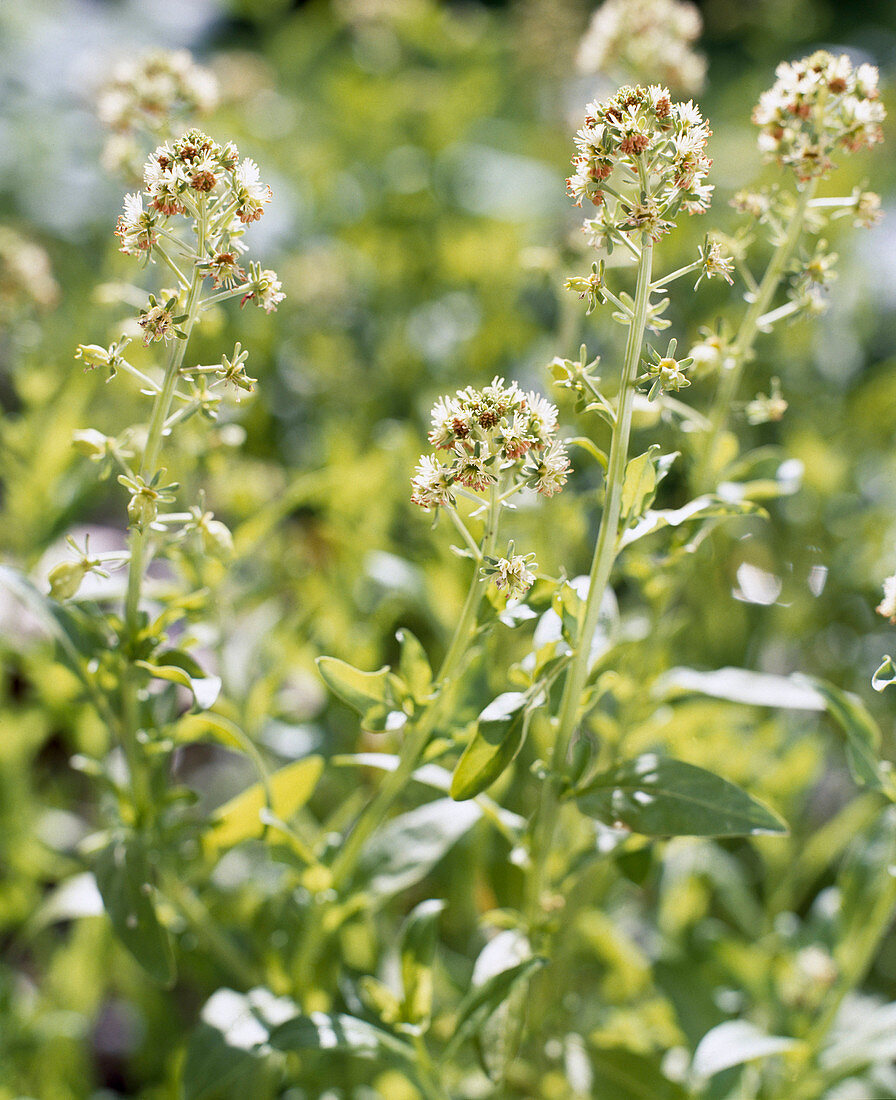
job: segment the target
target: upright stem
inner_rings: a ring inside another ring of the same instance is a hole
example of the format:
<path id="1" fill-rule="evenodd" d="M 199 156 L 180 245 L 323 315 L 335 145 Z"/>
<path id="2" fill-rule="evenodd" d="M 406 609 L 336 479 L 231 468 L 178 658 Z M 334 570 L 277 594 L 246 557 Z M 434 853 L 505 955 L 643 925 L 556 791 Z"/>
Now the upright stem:
<path id="1" fill-rule="evenodd" d="M 150 481 L 156 472 L 167 418 L 169 414 L 189 338 L 198 316 L 203 275 L 196 267 L 189 287 L 186 304 L 186 320 L 182 326 L 187 339 L 175 338 L 169 346 L 162 385 L 154 399 L 145 447 L 139 472 L 144 481 Z M 122 685 L 122 743 L 130 775 L 134 809 L 138 822 L 144 822 L 151 816 L 152 800 L 143 752 L 138 740 L 139 718 L 138 682 L 134 665 L 129 663 Z M 147 557 L 148 531 L 144 528 L 135 528 L 130 535 L 130 556 L 124 613 L 126 646 L 132 659 L 139 628 L 140 601 Z M 198 228 L 197 254 L 203 254 L 207 229 L 207 219 L 203 202 Z"/>
<path id="2" fill-rule="evenodd" d="M 589 578 L 589 588 L 579 626 L 576 644 L 565 680 L 552 759 L 552 773 L 546 781 L 534 828 L 529 904 L 530 916 L 534 919 L 539 911 L 559 809 L 560 785 L 589 669 L 591 641 L 598 622 L 601 606 L 616 556 L 624 477 L 627 461 L 635 388 L 649 304 L 653 244 L 648 235 L 643 233 L 632 321 L 629 328 L 621 377 L 616 421 L 613 431 L 607 470 L 605 502 Z"/>
<path id="3" fill-rule="evenodd" d="M 452 697 L 453 683 L 468 646 L 487 579 L 483 577 L 477 563 L 461 614 L 436 679 L 439 689 L 438 697 L 406 735 L 402 745 L 398 767 L 385 778 L 376 795 L 361 815 L 335 860 L 332 869 L 335 889 L 339 889 L 350 878 L 365 843 L 383 820 L 418 764 L 428 742 L 445 709 L 446 701 Z M 500 507 L 497 482 L 492 487 L 482 551 L 484 556 L 492 556 L 496 545 Z"/>
<path id="4" fill-rule="evenodd" d="M 436 678 L 438 695 L 417 723 L 411 724 L 403 740 L 396 769 L 385 777 L 374 797 L 363 810 L 335 859 L 331 868 L 333 888 L 338 892 L 351 880 L 364 847 L 371 836 L 385 819 L 392 806 L 405 788 L 454 694 L 454 684 L 470 642 L 486 580 L 482 575 L 477 561 L 468 593 L 450 643 Z M 296 957 L 295 970 L 304 977 L 311 974 L 328 933 L 320 914 L 314 914 L 306 927 Z M 496 482 L 492 489 L 482 546 L 483 555 L 492 557 L 496 545 L 500 511 L 499 486 Z"/>
<path id="5" fill-rule="evenodd" d="M 719 436 L 726 423 L 733 402 L 737 394 L 744 368 L 750 356 L 758 331 L 759 321 L 767 311 L 781 282 L 787 266 L 797 246 L 804 227 L 806 212 L 817 189 L 818 179 L 814 178 L 808 182 L 800 193 L 788 232 L 775 251 L 753 300 L 742 321 L 721 376 L 719 385 L 709 418 L 710 422 L 698 468 L 698 487 L 705 488 L 710 475 Z"/>

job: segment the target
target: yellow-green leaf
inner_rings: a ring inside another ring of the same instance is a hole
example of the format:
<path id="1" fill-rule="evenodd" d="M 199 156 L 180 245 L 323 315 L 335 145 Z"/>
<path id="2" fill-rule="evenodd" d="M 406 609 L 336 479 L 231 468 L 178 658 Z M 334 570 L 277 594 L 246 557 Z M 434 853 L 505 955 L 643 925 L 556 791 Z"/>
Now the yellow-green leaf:
<path id="1" fill-rule="evenodd" d="M 260 813 L 266 806 L 265 790 L 261 783 L 256 783 L 220 807 L 214 813 L 210 827 L 203 837 L 203 846 L 207 855 L 213 858 L 223 850 L 245 840 L 260 837 L 263 831 Z M 286 766 L 273 774 L 268 781 L 271 799 L 270 810 L 279 818 L 287 820 L 310 798 L 322 773 L 324 762 L 320 756 L 310 756 Z"/>

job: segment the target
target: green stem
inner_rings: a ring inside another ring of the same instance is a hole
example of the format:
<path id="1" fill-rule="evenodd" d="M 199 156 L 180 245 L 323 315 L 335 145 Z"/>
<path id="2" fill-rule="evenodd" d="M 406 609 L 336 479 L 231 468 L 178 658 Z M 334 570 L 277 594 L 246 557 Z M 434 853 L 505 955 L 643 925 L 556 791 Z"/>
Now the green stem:
<path id="1" fill-rule="evenodd" d="M 140 472 L 144 480 L 150 481 L 156 471 L 164 433 L 165 423 L 170 411 L 188 341 L 198 316 L 203 275 L 197 267 L 194 271 L 187 297 L 186 308 L 187 319 L 182 327 L 187 339 L 174 339 L 169 346 L 162 385 L 155 397 Z M 138 692 L 139 678 L 131 662 L 122 681 L 122 742 L 130 773 L 135 812 L 138 822 L 148 820 L 152 813 L 152 799 L 144 755 L 138 737 L 140 725 Z M 130 537 L 130 556 L 124 614 L 126 644 L 130 658 L 134 658 L 139 626 L 139 608 L 146 563 L 149 533 L 146 528 L 134 528 Z M 206 231 L 204 209 L 198 224 L 199 251 L 201 255 Z"/>
<path id="2" fill-rule="evenodd" d="M 376 794 L 361 813 L 331 866 L 333 888 L 338 892 L 351 880 L 366 842 L 385 819 L 393 805 L 407 785 L 454 694 L 452 689 L 465 657 L 476 622 L 479 605 L 488 580 L 481 573 L 477 561 L 469 590 L 450 643 L 436 678 L 439 693 L 417 723 L 411 724 L 404 736 L 396 769 L 385 777 Z M 324 925 L 323 914 L 316 912 L 311 914 L 296 956 L 294 971 L 308 982 L 330 930 Z M 500 511 L 499 487 L 497 481 L 492 488 L 482 545 L 482 555 L 494 555 Z"/>
<path id="3" fill-rule="evenodd" d="M 767 312 L 783 277 L 787 266 L 797 246 L 804 227 L 806 212 L 817 188 L 818 180 L 813 177 L 800 193 L 789 229 L 773 255 L 764 276 L 744 317 L 730 351 L 709 417 L 711 426 L 707 434 L 698 468 L 697 487 L 707 487 L 719 436 L 725 425 L 740 383 L 745 365 L 750 357 L 763 315 Z"/>
<path id="4" fill-rule="evenodd" d="M 589 588 L 573 654 L 565 680 L 552 759 L 552 773 L 546 781 L 533 832 L 532 866 L 528 884 L 529 890 L 528 904 L 531 919 L 537 919 L 547 876 L 547 864 L 552 847 L 560 806 L 561 783 L 589 669 L 591 641 L 598 622 L 601 606 L 616 556 L 624 477 L 627 460 L 635 391 L 634 384 L 640 361 L 649 303 L 653 245 L 648 235 L 644 233 L 638 270 L 633 318 L 629 330 L 621 377 L 616 422 L 613 432 L 608 463 L 605 503 L 589 578 Z"/>
<path id="5" fill-rule="evenodd" d="M 339 890 L 352 875 L 361 852 L 368 839 L 384 819 L 395 800 L 407 784 L 444 712 L 447 700 L 451 699 L 453 683 L 468 648 L 482 595 L 487 583 L 476 562 L 474 574 L 461 614 L 436 679 L 439 689 L 438 696 L 419 721 L 408 731 L 402 744 L 398 767 L 385 778 L 373 800 L 369 803 L 352 830 L 332 866 L 334 887 Z M 493 487 L 483 539 L 482 556 L 493 556 L 497 537 L 499 512 L 498 487 L 496 482 Z"/>

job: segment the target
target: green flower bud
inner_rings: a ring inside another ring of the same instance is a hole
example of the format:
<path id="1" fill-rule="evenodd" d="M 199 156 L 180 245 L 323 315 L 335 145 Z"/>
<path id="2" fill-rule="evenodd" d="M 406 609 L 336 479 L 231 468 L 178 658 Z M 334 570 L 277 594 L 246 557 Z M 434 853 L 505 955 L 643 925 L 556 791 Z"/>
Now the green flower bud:
<path id="1" fill-rule="evenodd" d="M 61 602 L 70 599 L 77 593 L 84 578 L 90 570 L 90 563 L 84 560 L 79 561 L 65 561 L 58 564 L 50 571 L 48 579 L 50 584 L 50 597 Z"/>

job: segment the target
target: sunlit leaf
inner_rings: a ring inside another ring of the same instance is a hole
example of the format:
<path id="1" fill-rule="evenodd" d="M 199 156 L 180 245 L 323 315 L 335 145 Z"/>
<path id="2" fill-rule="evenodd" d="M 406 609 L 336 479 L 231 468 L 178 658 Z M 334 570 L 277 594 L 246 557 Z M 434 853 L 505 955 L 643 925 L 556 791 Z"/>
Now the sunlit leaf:
<path id="1" fill-rule="evenodd" d="M 429 899 L 417 905 L 407 918 L 401 932 L 399 953 L 404 994 L 403 1009 L 404 1019 L 413 1024 L 428 1021 L 432 1009 L 433 991 L 433 961 L 436 945 L 439 918 L 446 904 L 443 900 Z"/>
<path id="2" fill-rule="evenodd" d="M 483 710 L 476 723 L 473 735 L 456 765 L 451 784 L 451 797 L 459 801 L 467 800 L 487 789 L 514 760 L 524 741 L 528 720 L 527 697 L 520 693 L 505 693 L 498 697 Z"/>
<path id="3" fill-rule="evenodd" d="M 696 766 L 652 753 L 648 753 L 619 765 L 592 779 L 575 797 L 582 812 L 607 824 L 624 826 L 634 832 L 650 836 L 742 836 L 786 833 L 786 826 L 781 819 L 738 787 L 719 776 Z"/>
<path id="4" fill-rule="evenodd" d="M 220 692 L 222 682 L 219 676 L 199 676 L 193 675 L 178 664 L 155 664 L 140 659 L 134 663 L 144 669 L 154 678 L 172 682 L 188 689 L 194 697 L 195 707 L 199 710 L 206 710 L 213 706 Z"/>
<path id="5" fill-rule="evenodd" d="M 705 1035 L 696 1049 L 692 1064 L 692 1073 L 697 1080 L 705 1080 L 731 1067 L 792 1050 L 799 1045 L 797 1040 L 787 1037 L 770 1035 L 747 1020 L 731 1020 L 718 1025 Z"/>
<path id="6" fill-rule="evenodd" d="M 260 837 L 265 829 L 260 814 L 266 807 L 280 819 L 287 820 L 306 803 L 313 793 L 323 770 L 324 762 L 320 756 L 311 756 L 287 765 L 270 776 L 267 783 L 268 793 L 261 782 L 254 784 L 217 809 L 213 815 L 211 823 L 202 840 L 203 848 L 209 858 L 214 858 L 223 850 L 248 839 Z M 269 792 L 270 806 L 266 805 Z"/>
<path id="7" fill-rule="evenodd" d="M 394 694 L 392 690 L 392 676 L 387 665 L 374 672 L 362 671 L 337 658 L 322 656 L 317 659 L 317 666 L 321 676 L 330 689 L 345 703 L 363 715 L 375 707 L 388 710 L 394 702 Z"/>
<path id="8" fill-rule="evenodd" d="M 881 664 L 872 676 L 872 686 L 877 692 L 882 692 L 889 686 L 896 684 L 896 667 L 891 656 L 886 654 Z"/>
<path id="9" fill-rule="evenodd" d="M 379 898 L 386 898 L 406 889 L 424 877 L 480 818 L 482 812 L 475 802 L 457 803 L 451 799 L 439 799 L 392 819 L 373 836 L 365 848 L 360 861 L 359 877 L 371 894 Z"/>

